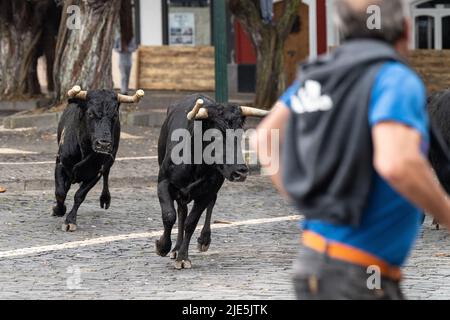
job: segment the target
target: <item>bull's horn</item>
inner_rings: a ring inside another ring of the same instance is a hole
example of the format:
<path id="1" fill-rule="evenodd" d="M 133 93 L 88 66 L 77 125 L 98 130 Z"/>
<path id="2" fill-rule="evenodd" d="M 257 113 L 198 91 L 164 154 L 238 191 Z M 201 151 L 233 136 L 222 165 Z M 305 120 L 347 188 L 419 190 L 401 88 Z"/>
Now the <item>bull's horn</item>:
<path id="1" fill-rule="evenodd" d="M 199 119 L 197 120 L 203 119 L 207 119 L 208 117 L 208 112 L 206 108 L 202 108 L 204 101 L 203 99 L 198 99 L 194 107 L 191 112 L 188 113 L 187 118 L 188 120 Z"/>
<path id="2" fill-rule="evenodd" d="M 118 102 L 123 103 L 137 103 L 143 98 L 145 94 L 143 90 L 137 90 L 135 94 L 132 96 L 125 95 L 119 94 L 117 96 Z"/>
<path id="3" fill-rule="evenodd" d="M 255 108 L 249 107 L 241 106 L 241 112 L 243 116 L 250 117 L 264 117 L 268 115 L 269 113 L 269 111 Z"/>
<path id="4" fill-rule="evenodd" d="M 69 98 L 76 98 L 80 99 L 85 100 L 87 95 L 87 91 L 81 91 L 81 87 L 77 85 L 70 89 L 67 94 Z"/>

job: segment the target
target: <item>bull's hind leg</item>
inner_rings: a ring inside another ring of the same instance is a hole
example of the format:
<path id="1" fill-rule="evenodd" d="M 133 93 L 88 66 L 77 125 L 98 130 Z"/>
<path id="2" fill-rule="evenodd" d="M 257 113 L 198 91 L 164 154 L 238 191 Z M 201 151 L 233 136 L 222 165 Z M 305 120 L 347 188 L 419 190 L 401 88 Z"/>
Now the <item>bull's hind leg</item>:
<path id="1" fill-rule="evenodd" d="M 440 230 L 440 224 L 438 220 L 437 219 L 433 219 L 432 225 L 436 227 L 436 230 Z"/>
<path id="2" fill-rule="evenodd" d="M 184 234 L 184 228 L 186 216 L 187 216 L 188 208 L 186 204 L 180 201 L 177 201 L 178 207 L 177 206 L 178 216 L 178 231 L 176 244 L 172 251 L 170 255 L 171 259 L 176 259 L 178 251 L 180 248 L 183 240 Z"/>
<path id="3" fill-rule="evenodd" d="M 190 269 L 192 266 L 191 262 L 188 258 L 188 251 L 191 238 L 196 228 L 201 215 L 211 201 L 211 198 L 207 199 L 202 199 L 194 202 L 193 208 L 187 217 L 185 224 L 185 230 L 184 237 L 175 262 L 175 269 L 181 269 L 183 268 Z"/>
<path id="4" fill-rule="evenodd" d="M 88 193 L 96 184 L 100 180 L 101 174 L 93 180 L 89 182 L 83 182 L 80 187 L 77 191 L 74 197 L 74 204 L 72 209 L 66 217 L 65 222 L 62 226 L 62 231 L 72 231 L 70 232 L 76 231 L 77 227 L 76 222 L 77 216 L 77 212 L 80 206 L 85 199 Z"/>
<path id="5" fill-rule="evenodd" d="M 206 216 L 204 225 L 201 232 L 200 236 L 197 240 L 198 244 L 198 249 L 200 252 L 204 252 L 208 251 L 211 241 L 211 220 L 213 209 L 215 205 L 217 198 L 217 194 L 209 204 L 207 208 Z"/>
<path id="6" fill-rule="evenodd" d="M 168 180 L 164 180 L 158 183 L 158 196 L 162 212 L 162 217 L 164 228 L 164 232 L 160 239 L 155 241 L 156 253 L 161 256 L 166 256 L 170 251 L 172 245 L 171 238 L 171 232 L 176 220 L 176 212 L 174 206 L 174 200 L 170 192 L 170 184 Z"/>
<path id="7" fill-rule="evenodd" d="M 65 203 L 66 197 L 71 185 L 70 177 L 66 173 L 64 167 L 59 163 L 57 163 L 55 169 L 55 190 L 56 206 L 53 207 L 52 214 L 54 216 L 60 217 L 64 216 L 66 212 L 66 208 Z"/>

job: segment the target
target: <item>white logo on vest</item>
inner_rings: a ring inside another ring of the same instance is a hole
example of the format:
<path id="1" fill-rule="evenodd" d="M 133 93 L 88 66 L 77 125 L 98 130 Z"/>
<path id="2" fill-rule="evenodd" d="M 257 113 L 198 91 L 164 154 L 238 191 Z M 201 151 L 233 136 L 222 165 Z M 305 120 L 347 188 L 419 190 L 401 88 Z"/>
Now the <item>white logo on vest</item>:
<path id="1" fill-rule="evenodd" d="M 298 91 L 298 95 L 291 98 L 292 110 L 296 113 L 300 114 L 316 112 L 323 111 L 327 111 L 333 108 L 333 102 L 331 98 L 326 95 L 322 95 L 322 88 L 320 83 L 312 80 L 305 81 L 305 86 Z"/>

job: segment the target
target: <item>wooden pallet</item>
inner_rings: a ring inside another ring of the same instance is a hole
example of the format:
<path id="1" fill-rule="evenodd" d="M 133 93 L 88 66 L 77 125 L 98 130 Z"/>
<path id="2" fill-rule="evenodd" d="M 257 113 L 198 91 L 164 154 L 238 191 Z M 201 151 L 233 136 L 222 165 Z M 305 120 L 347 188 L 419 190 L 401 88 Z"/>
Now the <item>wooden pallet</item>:
<path id="1" fill-rule="evenodd" d="M 154 90 L 204 91 L 214 91 L 215 87 L 215 64 L 214 47 L 208 46 L 187 47 L 183 46 L 143 46 L 138 50 L 136 83 L 139 88 Z"/>

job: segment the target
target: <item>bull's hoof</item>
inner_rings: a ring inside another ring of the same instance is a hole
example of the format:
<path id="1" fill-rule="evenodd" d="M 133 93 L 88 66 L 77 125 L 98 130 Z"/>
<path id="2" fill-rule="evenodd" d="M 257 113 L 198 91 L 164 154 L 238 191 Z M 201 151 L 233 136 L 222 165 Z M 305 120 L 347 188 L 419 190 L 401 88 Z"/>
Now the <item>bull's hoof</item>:
<path id="1" fill-rule="evenodd" d="M 206 244 L 198 243 L 197 246 L 199 252 L 207 252 L 210 246 L 210 244 Z"/>
<path id="2" fill-rule="evenodd" d="M 432 225 L 435 225 L 436 226 L 436 230 L 440 230 L 440 225 L 438 220 L 434 219 L 432 223 Z"/>
<path id="3" fill-rule="evenodd" d="M 190 269 L 192 268 L 192 264 L 190 260 L 183 260 L 179 261 L 177 260 L 174 265 L 176 270 L 186 269 Z"/>
<path id="4" fill-rule="evenodd" d="M 62 231 L 69 232 L 73 232 L 77 230 L 77 225 L 72 223 L 66 224 L 65 222 L 62 226 Z"/>
<path id="5" fill-rule="evenodd" d="M 111 201 L 111 197 L 110 194 L 106 193 L 101 195 L 99 201 L 100 199 L 100 207 L 103 209 L 108 210 L 110 206 Z"/>
<path id="6" fill-rule="evenodd" d="M 54 206 L 52 210 L 52 216 L 57 217 L 63 217 L 66 213 L 67 208 L 66 207 L 64 204 L 62 209 L 61 210 L 58 206 Z"/>
<path id="7" fill-rule="evenodd" d="M 170 259 L 175 260 L 177 256 L 178 252 L 177 250 L 174 250 L 170 252 Z"/>
<path id="8" fill-rule="evenodd" d="M 155 248 L 156 254 L 162 257 L 166 257 L 169 252 L 171 248 L 171 243 L 170 243 L 167 245 L 163 245 L 161 240 L 156 240 L 155 243 Z"/>
<path id="9" fill-rule="evenodd" d="M 210 237 L 202 237 L 202 234 L 197 240 L 197 248 L 199 252 L 204 252 L 208 251 L 208 250 L 210 246 L 211 241 Z"/>

